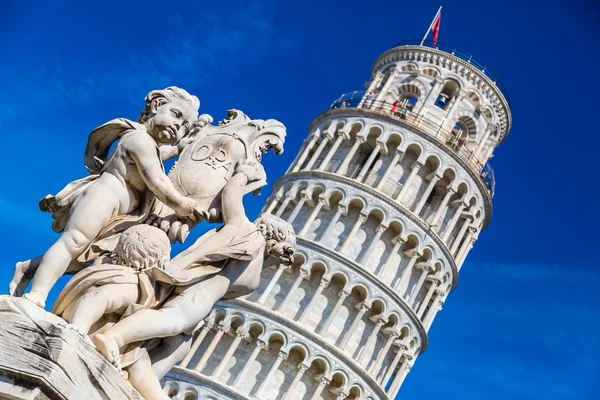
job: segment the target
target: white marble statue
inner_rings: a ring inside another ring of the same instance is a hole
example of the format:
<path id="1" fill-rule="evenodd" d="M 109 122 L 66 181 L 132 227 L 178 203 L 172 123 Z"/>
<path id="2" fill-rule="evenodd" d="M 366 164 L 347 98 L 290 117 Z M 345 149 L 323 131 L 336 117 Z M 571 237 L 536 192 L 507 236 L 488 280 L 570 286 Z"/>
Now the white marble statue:
<path id="1" fill-rule="evenodd" d="M 52 312 L 77 327 L 82 334 L 92 333 L 121 318 L 141 308 L 148 308 L 156 305 L 156 297 L 154 289 L 154 281 L 148 273 L 153 269 L 164 269 L 170 259 L 170 243 L 166 234 L 161 230 L 150 225 L 140 224 L 127 229 L 120 237 L 113 255 L 104 259 L 102 263 L 80 271 L 67 283 L 54 304 Z"/>
<path id="2" fill-rule="evenodd" d="M 138 123 L 123 119 L 115 119 L 91 132 L 85 154 L 85 165 L 93 175 L 71 183 L 55 196 L 48 196 L 40 201 L 42 211 L 51 212 L 54 218 L 53 229 L 63 234 L 40 259 L 33 259 L 33 264 L 39 263 L 33 277 L 31 290 L 25 297 L 43 308 L 48 293 L 55 283 L 67 270 L 71 262 L 78 259 L 94 242 L 142 221 L 148 217 L 156 199 L 170 207 L 179 217 L 191 219 L 202 216 L 204 211 L 198 207 L 195 200 L 180 194 L 165 174 L 161 159 L 159 147 L 164 144 L 176 146 L 198 117 L 199 100 L 182 89 L 171 87 L 164 90 L 151 91 L 146 98 L 146 106 Z M 14 278 L 10 286 L 10 293 L 15 294 L 23 276 L 31 267 L 31 261 L 17 265 Z M 109 147 L 118 139 L 118 143 L 108 159 Z"/>
<path id="3" fill-rule="evenodd" d="M 218 300 L 235 298 L 252 292 L 258 287 L 263 264 L 280 263 L 291 264 L 295 245 L 295 236 L 291 225 L 277 217 L 265 213 L 253 223 L 246 217 L 242 201 L 248 184 L 265 179 L 264 169 L 257 161 L 245 160 L 238 163 L 233 176 L 222 191 L 221 203 L 224 226 L 207 233 L 170 262 L 165 263 L 165 255 L 169 253 L 169 242 L 163 230 L 147 225 L 139 225 L 128 229 L 122 234 L 110 263 L 95 265 L 76 274 L 61 293 L 52 311 L 78 327 L 81 333 L 91 333 L 97 349 L 119 368 L 124 367 L 133 386 L 148 400 L 165 398 L 158 380 L 186 355 L 189 336 L 194 328 L 205 318 Z"/>
<path id="4" fill-rule="evenodd" d="M 213 126 L 209 115 L 198 116 L 199 100 L 181 89 L 171 87 L 149 93 L 139 123 L 117 118 L 90 133 L 83 161 L 91 176 L 71 183 L 55 196 L 48 196 L 40 201 L 40 209 L 52 213 L 54 230 L 63 235 L 43 256 L 17 264 L 9 290 L 12 295 L 21 295 L 31 279 L 32 288 L 24 297 L 43 308 L 50 289 L 63 274 L 77 272 L 62 291 L 54 305 L 53 312 L 68 322 L 66 326 L 91 337 L 98 351 L 128 376 L 131 384 L 148 400 L 166 398 L 158 381 L 187 354 L 192 332 L 210 312 L 214 304 L 221 299 L 232 299 L 250 293 L 258 287 L 262 268 L 269 263 L 291 264 L 295 246 L 295 236 L 291 224 L 267 213 L 253 222 L 246 218 L 242 197 L 266 185 L 266 175 L 260 162 L 263 154 L 273 148 L 277 155 L 283 151 L 285 127 L 276 120 L 252 120 L 239 110 L 230 110 L 226 119 Z M 202 236 L 186 250 L 169 262 L 170 244 L 176 241 L 183 243 L 191 229 L 203 220 L 225 224 Z M 163 160 L 179 157 L 168 175 L 164 172 Z"/>

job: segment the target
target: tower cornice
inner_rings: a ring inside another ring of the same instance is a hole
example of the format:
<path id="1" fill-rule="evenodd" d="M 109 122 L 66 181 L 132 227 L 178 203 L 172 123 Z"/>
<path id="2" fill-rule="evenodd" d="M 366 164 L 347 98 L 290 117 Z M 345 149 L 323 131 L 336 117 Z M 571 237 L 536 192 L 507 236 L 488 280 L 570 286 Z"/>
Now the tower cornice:
<path id="1" fill-rule="evenodd" d="M 500 118 L 499 142 L 502 142 L 507 136 L 512 124 L 512 119 L 508 100 L 498 86 L 482 71 L 477 68 L 467 61 L 449 53 L 431 47 L 411 45 L 400 45 L 390 49 L 379 56 L 372 67 L 371 78 L 375 77 L 377 73 L 389 65 L 401 61 L 416 61 L 429 63 L 449 70 L 478 87 L 488 98 Z"/>

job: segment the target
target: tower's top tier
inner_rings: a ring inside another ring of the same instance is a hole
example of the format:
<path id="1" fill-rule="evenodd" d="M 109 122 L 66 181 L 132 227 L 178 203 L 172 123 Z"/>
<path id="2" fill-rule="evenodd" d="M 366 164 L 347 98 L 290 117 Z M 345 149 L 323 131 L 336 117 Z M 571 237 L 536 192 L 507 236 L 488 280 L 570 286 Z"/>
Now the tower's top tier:
<path id="1" fill-rule="evenodd" d="M 465 113 L 465 125 L 484 125 L 491 131 L 488 138 L 496 142 L 494 148 L 506 138 L 512 122 L 509 97 L 506 89 L 497 76 L 485 65 L 475 59 L 472 55 L 453 47 L 438 42 L 434 48 L 427 40 L 422 46 L 420 40 L 408 40 L 397 44 L 392 48 L 381 55 L 374 63 L 371 74 L 371 83 L 379 81 L 379 100 L 384 100 L 389 95 L 399 98 L 403 97 L 401 91 L 412 90 L 414 95 L 421 97 L 427 96 L 438 107 L 428 107 L 427 114 L 435 119 L 453 114 L 455 117 Z M 464 132 L 471 137 L 483 132 Z M 468 118 L 474 120 L 481 118 L 484 123 L 480 124 L 476 121 L 467 121 Z"/>

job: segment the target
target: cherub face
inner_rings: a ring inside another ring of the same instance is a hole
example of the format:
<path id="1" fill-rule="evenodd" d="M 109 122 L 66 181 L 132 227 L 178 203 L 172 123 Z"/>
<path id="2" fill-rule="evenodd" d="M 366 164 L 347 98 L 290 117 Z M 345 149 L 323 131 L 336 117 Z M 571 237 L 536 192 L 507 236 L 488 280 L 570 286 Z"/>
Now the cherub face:
<path id="1" fill-rule="evenodd" d="M 175 100 L 174 99 L 157 107 L 154 115 L 147 123 L 149 133 L 160 143 L 165 144 L 176 145 L 190 129 L 191 123 L 187 114 L 189 107 L 183 101 Z"/>

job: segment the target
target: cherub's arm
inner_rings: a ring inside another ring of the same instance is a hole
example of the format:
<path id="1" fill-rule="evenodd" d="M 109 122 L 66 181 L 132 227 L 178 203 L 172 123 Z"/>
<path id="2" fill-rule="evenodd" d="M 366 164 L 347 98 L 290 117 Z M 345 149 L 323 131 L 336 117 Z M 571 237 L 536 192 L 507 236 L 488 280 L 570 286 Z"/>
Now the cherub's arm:
<path id="1" fill-rule="evenodd" d="M 192 216 L 195 204 L 193 200 L 181 195 L 175 188 L 172 183 L 164 172 L 161 161 L 157 155 L 155 146 L 151 137 L 145 134 L 141 134 L 131 136 L 123 143 L 126 153 L 134 162 L 142 178 L 149 189 L 161 201 L 176 211 L 179 216 Z"/>
<path id="2" fill-rule="evenodd" d="M 237 165 L 236 172 L 223 189 L 221 201 L 223 217 L 225 226 L 233 225 L 237 226 L 248 220 L 245 213 L 242 199 L 246 191 L 246 185 L 250 182 L 262 179 L 266 179 L 261 163 L 244 161 Z"/>
<path id="3" fill-rule="evenodd" d="M 167 145 L 162 145 L 159 150 L 162 162 L 170 160 L 178 156 L 180 152 L 180 151 L 177 146 Z"/>

